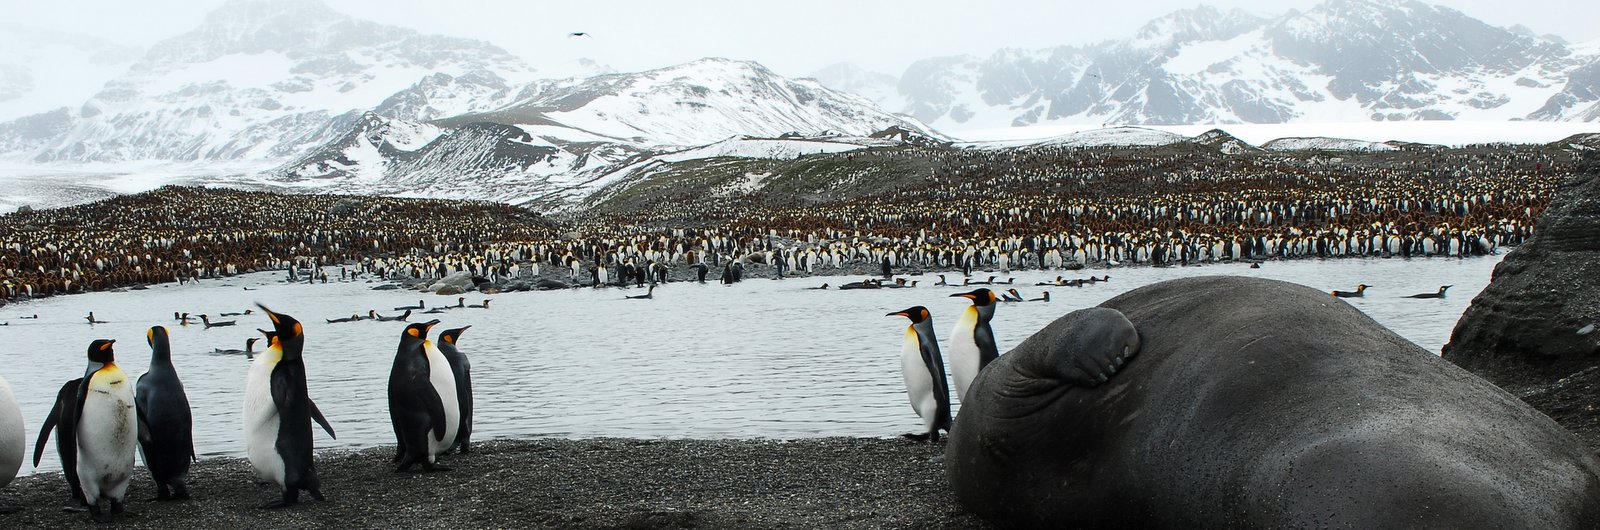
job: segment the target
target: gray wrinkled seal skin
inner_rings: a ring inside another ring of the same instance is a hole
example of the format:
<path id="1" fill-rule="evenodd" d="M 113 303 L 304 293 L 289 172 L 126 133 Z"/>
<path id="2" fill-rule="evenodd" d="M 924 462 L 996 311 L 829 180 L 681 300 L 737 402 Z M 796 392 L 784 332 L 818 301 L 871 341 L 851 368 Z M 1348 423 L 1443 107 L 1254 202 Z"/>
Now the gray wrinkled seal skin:
<path id="1" fill-rule="evenodd" d="M 1387 330 L 1350 305 L 1319 291 L 1286 282 L 1236 277 L 1201 277 L 1160 282 L 1063 316 L 990 365 L 977 377 L 958 415 L 946 449 L 946 473 L 963 506 L 1007 528 L 1600 528 L 1600 460 L 1560 426 L 1514 397 Z"/>

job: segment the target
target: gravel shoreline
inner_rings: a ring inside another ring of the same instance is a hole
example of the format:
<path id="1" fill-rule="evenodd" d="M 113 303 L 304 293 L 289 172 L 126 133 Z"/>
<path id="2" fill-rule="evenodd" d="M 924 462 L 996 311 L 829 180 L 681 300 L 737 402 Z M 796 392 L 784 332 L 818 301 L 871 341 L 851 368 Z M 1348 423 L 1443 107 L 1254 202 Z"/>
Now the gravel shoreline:
<path id="1" fill-rule="evenodd" d="M 481 528 L 492 527 L 606 529 L 704 528 L 717 529 L 792 528 L 993 528 L 958 505 L 943 472 L 943 446 L 898 439 L 830 438 L 791 440 L 677 440 L 609 439 L 571 439 L 492 440 L 476 444 L 472 453 L 440 458 L 452 471 L 428 474 L 392 472 L 392 447 L 320 452 L 316 461 L 327 501 L 317 502 L 303 495 L 300 505 L 275 511 L 256 508 L 278 496 L 275 486 L 255 486 L 247 463 L 241 458 L 209 458 L 194 464 L 190 474 L 191 501 L 154 503 L 154 485 L 143 467 L 136 468 L 126 513 L 117 518 L 118 527 L 176 529 L 199 528 Z M 11 527 L 59 527 L 88 525 L 88 514 L 62 512 L 70 497 L 59 471 L 21 477 L 0 491 L 0 505 L 22 507 L 20 512 L 0 516 L 0 525 Z"/>

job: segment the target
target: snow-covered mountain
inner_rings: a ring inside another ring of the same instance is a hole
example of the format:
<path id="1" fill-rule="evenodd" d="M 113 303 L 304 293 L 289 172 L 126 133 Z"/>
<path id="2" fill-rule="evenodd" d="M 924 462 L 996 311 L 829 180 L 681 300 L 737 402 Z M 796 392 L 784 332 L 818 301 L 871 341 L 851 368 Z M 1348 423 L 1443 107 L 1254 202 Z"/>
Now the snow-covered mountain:
<path id="1" fill-rule="evenodd" d="M 1310 9 L 1268 18 L 1204 7 L 1180 11 L 1152 21 L 1130 38 L 1087 46 L 1029 50 L 1004 49 L 986 58 L 963 56 L 929 58 L 911 65 L 900 78 L 898 94 L 905 101 L 881 100 L 940 130 L 955 131 L 1047 123 L 1181 124 L 1444 119 L 1479 120 L 1600 120 L 1600 48 L 1569 45 L 1557 37 L 1537 36 L 1521 27 L 1497 28 L 1449 8 L 1410 0 L 1329 0 Z"/>
<path id="2" fill-rule="evenodd" d="M 422 119 L 492 108 L 513 97 L 507 77 L 518 84 L 532 77 L 532 69 L 503 50 L 483 42 L 421 34 L 413 30 L 376 24 L 338 13 L 315 0 L 236 0 L 209 14 L 196 30 L 156 44 L 122 76 L 112 79 L 88 100 L 67 110 L 26 117 L 0 125 L 0 151 L 38 161 L 111 162 L 131 160 L 227 160 L 290 156 L 348 130 L 365 111 L 380 107 L 405 117 Z"/>
<path id="3" fill-rule="evenodd" d="M 904 108 L 905 100 L 898 92 L 898 78 L 892 75 L 863 68 L 853 63 L 842 62 L 830 65 L 812 73 L 809 77 L 828 87 L 861 96 L 876 103 L 887 109 Z"/>
<path id="4" fill-rule="evenodd" d="M 713 58 L 644 72 L 532 83 L 517 90 L 512 102 L 493 110 L 442 117 L 421 117 L 379 112 L 367 113 L 344 132 L 270 173 L 275 184 L 353 192 L 411 194 L 439 197 L 488 199 L 519 203 L 561 203 L 578 198 L 604 184 L 605 177 L 637 157 L 721 142 L 730 138 L 837 135 L 865 136 L 895 127 L 933 136 L 921 125 L 889 113 L 862 98 L 823 87 L 814 80 L 784 78 L 756 63 Z M 429 101 L 451 99 L 436 93 Z"/>
<path id="5" fill-rule="evenodd" d="M 138 50 L 111 43 L 102 39 L 0 22 L 0 76 L 0 121 L 10 120 L 44 110 L 78 105 L 91 96 L 107 81 L 124 72 L 138 57 Z"/>

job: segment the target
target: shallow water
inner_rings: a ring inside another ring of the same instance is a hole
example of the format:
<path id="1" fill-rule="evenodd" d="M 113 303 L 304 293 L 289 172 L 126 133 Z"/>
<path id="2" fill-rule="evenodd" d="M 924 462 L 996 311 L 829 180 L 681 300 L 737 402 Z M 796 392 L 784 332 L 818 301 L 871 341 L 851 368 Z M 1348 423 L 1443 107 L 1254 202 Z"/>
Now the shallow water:
<path id="1" fill-rule="evenodd" d="M 918 288 L 843 291 L 806 289 L 826 282 L 837 285 L 859 278 L 819 277 L 773 281 L 758 269 L 753 278 L 735 285 L 671 283 L 657 289 L 653 300 L 626 300 L 644 290 L 600 289 L 494 294 L 490 309 L 456 309 L 440 315 L 413 315 L 410 321 L 443 320 L 433 331 L 471 325 L 459 345 L 472 359 L 476 406 L 475 440 L 503 437 L 744 437 L 895 436 L 921 425 L 907 403 L 898 359 L 905 318 L 883 316 L 917 304 L 929 307 L 942 343 L 967 300 L 948 296 L 967 289 L 930 286 L 937 278 L 924 275 Z M 241 416 L 246 360 L 209 351 L 238 347 L 271 323 L 261 313 L 239 317 L 234 327 L 178 326 L 172 312 L 209 313 L 241 312 L 259 301 L 306 324 L 309 393 L 336 429 L 337 441 L 317 430 L 316 447 L 359 447 L 393 444 L 386 399 L 387 377 L 404 323 L 366 321 L 328 325 L 325 320 L 378 309 L 381 315 L 424 298 L 429 306 L 455 303 L 456 299 L 401 290 L 373 291 L 374 283 L 282 284 L 278 273 L 263 273 L 186 285 L 167 284 L 139 291 L 59 297 L 0 307 L 0 374 L 13 385 L 28 428 L 29 449 L 61 383 L 83 374 L 87 344 L 97 338 L 117 339 L 118 364 L 132 376 L 144 373 L 150 354 L 144 338 L 149 325 L 166 325 L 195 418 L 196 450 L 203 456 L 244 456 Z M 1002 304 L 993 324 L 1002 353 L 1056 317 L 1152 282 L 1195 275 L 1232 274 L 1281 279 L 1325 290 L 1373 284 L 1366 297 L 1347 301 L 1429 351 L 1439 352 L 1470 300 L 1486 286 L 1498 257 L 1469 259 L 1357 259 L 1268 263 L 1259 270 L 1238 263 L 1184 268 L 1127 268 L 1081 272 L 1112 275 L 1112 281 L 1081 288 L 1032 286 L 1061 272 L 1018 271 L 1014 287 L 1030 299 L 1049 289 L 1054 301 Z M 1447 299 L 1414 300 L 1401 296 L 1435 291 L 1440 284 L 1453 284 Z M 59 470 L 52 444 L 39 470 Z M 83 317 L 91 310 L 107 324 L 88 325 Z M 472 292 L 466 302 L 477 303 L 486 296 Z"/>

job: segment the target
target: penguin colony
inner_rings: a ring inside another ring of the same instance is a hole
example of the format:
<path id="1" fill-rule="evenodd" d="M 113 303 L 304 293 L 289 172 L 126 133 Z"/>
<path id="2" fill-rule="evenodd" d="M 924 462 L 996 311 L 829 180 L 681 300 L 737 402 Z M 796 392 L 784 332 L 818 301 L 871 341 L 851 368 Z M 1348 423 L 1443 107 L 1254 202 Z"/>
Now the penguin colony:
<path id="1" fill-rule="evenodd" d="M 769 192 L 733 197 L 702 197 L 701 189 L 665 200 L 642 200 L 627 193 L 571 216 L 545 217 L 519 207 L 481 202 L 303 195 L 290 202 L 266 193 L 173 187 L 66 208 L 0 215 L 0 301 L 177 281 L 201 281 L 257 270 L 287 271 L 291 279 L 312 282 L 363 279 L 437 279 L 464 270 L 504 290 L 660 283 L 671 279 L 739 281 L 743 276 L 850 273 L 887 266 L 897 270 L 1062 269 L 1121 264 L 1183 265 L 1202 262 L 1363 256 L 1402 257 L 1481 255 L 1524 241 L 1559 183 L 1574 175 L 1571 152 L 1537 146 L 1407 149 L 1401 154 L 1343 154 L 1337 159 L 1314 153 L 1228 155 L 1200 150 L 1033 147 L 1022 149 L 969 149 L 905 146 L 799 161 L 752 161 L 747 164 L 837 163 L 871 189 L 790 196 Z M 265 200 L 284 207 L 254 208 Z M 640 195 L 662 187 L 626 191 Z"/>
<path id="2" fill-rule="evenodd" d="M 37 468 L 52 434 L 72 500 L 69 511 L 88 511 L 92 520 L 107 523 L 123 512 L 137 450 L 157 487 L 156 502 L 190 499 L 187 481 L 189 466 L 196 459 L 189 402 L 173 358 L 167 328 L 154 325 L 145 334 L 152 358 L 147 372 L 134 381 L 117 366 L 113 339 L 94 340 L 88 347 L 84 375 L 64 383 L 41 427 L 32 460 Z M 244 383 L 243 422 L 247 459 L 258 482 L 277 487 L 281 495 L 262 506 L 275 509 L 298 503 L 302 492 L 319 501 L 324 499 L 314 460 L 314 422 L 332 439 L 336 432 L 307 392 L 305 327 L 294 317 L 258 306 L 272 326 L 262 331 L 267 347 L 255 353 L 254 338 L 245 344 L 251 360 Z M 387 393 L 397 441 L 396 471 L 405 471 L 419 464 L 427 471 L 446 470 L 435 459 L 448 452 L 469 453 L 473 403 L 469 359 L 456 345 L 469 326 L 442 331 L 436 344 L 427 337 L 439 320 L 408 325 L 402 333 Z M 0 377 L 0 488 L 14 479 L 24 457 L 24 428 L 21 413 L 8 382 Z M 0 506 L 0 514 L 17 508 Z"/>

